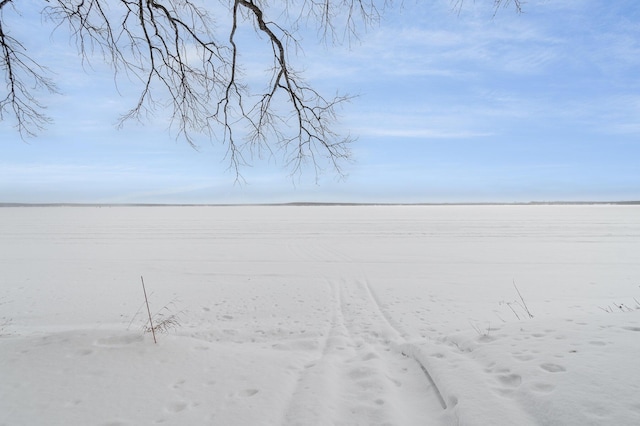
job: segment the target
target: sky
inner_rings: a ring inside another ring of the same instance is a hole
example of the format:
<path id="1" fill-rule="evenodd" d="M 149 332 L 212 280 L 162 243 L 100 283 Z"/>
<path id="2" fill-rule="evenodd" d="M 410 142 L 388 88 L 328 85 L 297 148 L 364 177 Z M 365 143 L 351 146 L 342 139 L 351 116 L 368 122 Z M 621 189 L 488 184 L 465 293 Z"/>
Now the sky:
<path id="1" fill-rule="evenodd" d="M 33 138 L 21 139 L 8 115 L 0 123 L 0 202 L 33 203 L 259 203 L 316 202 L 407 203 L 569 201 L 640 201 L 640 3 L 636 0 L 529 0 L 520 15 L 511 7 L 493 9 L 493 0 L 465 1 L 460 9 L 452 0 L 406 1 L 386 9 L 379 24 L 362 31 L 359 39 L 338 46 L 318 41 L 315 28 L 300 29 L 302 50 L 294 59 L 308 82 L 326 94 L 343 93 L 356 96 L 340 109 L 339 131 L 353 135 L 352 161 L 344 165 L 345 178 L 328 171 L 317 176 L 311 168 L 296 176 L 274 157 L 255 158 L 251 166 L 241 170 L 243 181 L 238 182 L 225 157 L 226 148 L 214 139 L 198 138 L 195 150 L 169 130 L 163 111 L 141 123 L 129 123 L 118 129 L 117 118 L 133 106 L 136 93 L 125 80 L 116 86 L 111 70 L 98 59 L 84 66 L 64 29 L 53 30 L 34 10 L 22 10 L 22 16 L 7 16 L 10 34 L 22 40 L 28 51 L 51 69 L 61 94 L 40 96 L 54 122 Z M 246 43 L 245 59 L 263 47 L 262 40 Z M 223 15 L 217 22 L 222 32 L 229 26 Z"/>

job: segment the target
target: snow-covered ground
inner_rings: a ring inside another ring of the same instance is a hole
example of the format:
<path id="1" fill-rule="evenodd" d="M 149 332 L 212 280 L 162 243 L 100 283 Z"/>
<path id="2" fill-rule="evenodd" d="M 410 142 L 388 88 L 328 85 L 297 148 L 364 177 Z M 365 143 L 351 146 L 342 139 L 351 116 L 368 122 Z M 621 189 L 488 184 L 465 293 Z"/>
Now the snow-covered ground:
<path id="1" fill-rule="evenodd" d="M 12 425 L 467 425 L 640 425 L 640 206 L 370 206 L 152 207 L 0 207 L 0 425 Z M 156 321 L 176 315 L 178 325 L 153 343 L 152 335 L 142 332 L 146 315 L 140 276 L 144 279 Z"/>

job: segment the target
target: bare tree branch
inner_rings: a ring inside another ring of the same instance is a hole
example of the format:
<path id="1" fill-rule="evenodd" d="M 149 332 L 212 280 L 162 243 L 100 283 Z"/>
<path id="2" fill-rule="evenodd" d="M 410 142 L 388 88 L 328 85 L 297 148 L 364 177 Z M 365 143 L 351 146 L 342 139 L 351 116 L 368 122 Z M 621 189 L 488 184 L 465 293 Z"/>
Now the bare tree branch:
<path id="1" fill-rule="evenodd" d="M 45 108 L 32 92 L 42 88 L 51 93 L 57 92 L 57 86 L 46 76 L 47 70 L 29 57 L 23 44 L 6 32 L 0 16 L 0 70 L 4 71 L 6 93 L 0 100 L 0 120 L 4 120 L 7 113 L 15 118 L 15 126 L 22 137 L 33 136 L 52 120 L 44 113 Z M 9 4 L 11 0 L 5 0 L 0 3 L 0 14 L 5 5 Z"/>
<path id="2" fill-rule="evenodd" d="M 309 164 L 318 175 L 326 164 L 340 175 L 341 167 L 350 157 L 349 146 L 352 139 L 335 131 L 338 108 L 350 99 L 347 95 L 325 96 L 304 81 L 292 65 L 290 56 L 298 47 L 297 30 L 303 26 L 315 25 L 321 38 L 336 44 L 354 39 L 367 27 L 376 24 L 391 0 L 287 0 L 273 4 L 264 0 L 228 0 L 231 23 L 226 38 L 218 39 L 217 32 L 221 27 L 214 22 L 211 9 L 198 0 L 47 0 L 42 11 L 44 18 L 54 22 L 57 30 L 66 29 L 75 43 L 83 64 L 89 65 L 98 58 L 112 66 L 117 82 L 120 74 L 139 83 L 140 90 L 136 102 L 120 118 L 120 126 L 130 120 L 143 120 L 160 109 L 169 109 L 171 116 L 171 127 L 176 135 L 196 148 L 198 137 L 217 139 L 227 147 L 227 160 L 238 177 L 254 155 L 266 154 L 283 160 L 292 173 L 300 172 Z M 58 89 L 47 76 L 47 69 L 30 57 L 25 46 L 7 31 L 2 12 L 7 5 L 16 8 L 12 0 L 0 0 L 0 66 L 6 85 L 6 92 L 0 92 L 0 120 L 12 115 L 21 136 L 36 135 L 50 120 L 36 94 L 42 91 L 54 92 Z M 257 38 L 271 62 L 262 89 L 251 88 L 242 74 L 239 33 L 248 23 L 252 24 Z M 512 3 L 521 11 L 521 0 L 495 0 L 495 7 Z"/>
<path id="3" fill-rule="evenodd" d="M 498 11 L 501 7 L 506 8 L 513 4 L 513 6 L 518 14 L 523 12 L 523 6 L 526 0 L 493 0 L 494 6 L 494 16 Z M 454 0 L 454 8 L 460 11 L 464 5 L 465 0 Z"/>

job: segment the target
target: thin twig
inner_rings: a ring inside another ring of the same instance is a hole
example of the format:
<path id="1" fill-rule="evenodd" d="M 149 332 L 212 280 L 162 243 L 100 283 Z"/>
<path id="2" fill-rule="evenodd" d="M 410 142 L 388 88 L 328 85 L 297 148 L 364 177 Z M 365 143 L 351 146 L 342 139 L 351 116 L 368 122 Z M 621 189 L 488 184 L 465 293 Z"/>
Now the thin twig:
<path id="1" fill-rule="evenodd" d="M 143 277 L 141 275 L 141 279 L 145 300 L 146 306 L 147 308 L 150 326 L 152 333 L 154 341 L 157 345 L 157 342 L 155 334 L 155 329 L 153 325 L 151 312 L 150 311 L 147 295 L 144 283 Z"/>
<path id="2" fill-rule="evenodd" d="M 513 285 L 517 292 L 519 296 L 521 301 L 522 301 L 522 305 L 524 308 L 529 317 L 532 318 L 534 317 L 529 310 L 527 306 L 525 301 L 516 285 L 515 280 L 513 280 Z"/>

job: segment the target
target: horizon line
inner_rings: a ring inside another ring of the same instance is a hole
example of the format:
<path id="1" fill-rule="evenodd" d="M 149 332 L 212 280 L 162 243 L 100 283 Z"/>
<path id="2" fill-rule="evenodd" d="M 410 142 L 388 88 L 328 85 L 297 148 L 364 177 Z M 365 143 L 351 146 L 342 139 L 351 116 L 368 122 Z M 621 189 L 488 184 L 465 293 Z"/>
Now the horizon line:
<path id="1" fill-rule="evenodd" d="M 87 203 L 77 202 L 53 202 L 49 203 L 31 202 L 0 202 L 0 207 L 211 207 L 272 206 L 353 206 L 497 206 L 555 205 L 640 205 L 640 200 L 632 200 L 626 201 L 619 200 L 615 201 L 539 201 L 517 202 L 415 202 L 411 203 L 393 202 L 307 202 L 303 201 L 297 202 L 263 203 L 109 203 L 91 202 Z"/>

